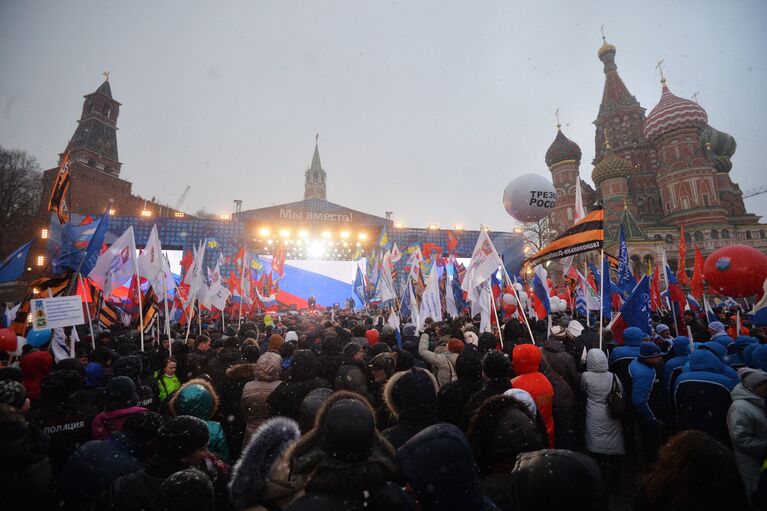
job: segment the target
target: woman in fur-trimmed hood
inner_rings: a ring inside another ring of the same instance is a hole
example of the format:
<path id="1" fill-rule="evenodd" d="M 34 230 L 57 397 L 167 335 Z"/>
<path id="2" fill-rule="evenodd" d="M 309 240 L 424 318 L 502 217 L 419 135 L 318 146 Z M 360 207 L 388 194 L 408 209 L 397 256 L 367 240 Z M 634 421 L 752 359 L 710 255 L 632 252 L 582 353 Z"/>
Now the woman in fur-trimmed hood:
<path id="1" fill-rule="evenodd" d="M 229 485 L 229 493 L 235 510 L 264 511 L 283 508 L 303 494 L 303 487 L 306 481 L 306 475 L 291 474 L 287 455 L 289 447 L 297 441 L 301 435 L 298 425 L 294 420 L 283 417 L 276 417 L 268 420 L 258 427 L 245 448 L 241 457 L 234 467 Z"/>
<path id="2" fill-rule="evenodd" d="M 207 423 L 210 435 L 209 450 L 228 463 L 230 458 L 228 446 L 221 423 L 211 420 L 219 406 L 219 397 L 213 387 L 208 381 L 201 379 L 192 379 L 183 385 L 174 395 L 169 404 L 171 412 L 174 416 L 189 415 L 202 419 Z"/>
<path id="3" fill-rule="evenodd" d="M 321 407 L 316 418 L 315 427 L 290 448 L 288 455 L 291 475 L 306 476 L 305 495 L 288 506 L 287 511 L 301 511 L 313 509 L 345 509 L 350 511 L 385 509 L 412 509 L 413 504 L 401 488 L 392 482 L 398 474 L 394 450 L 389 442 L 376 430 L 374 410 L 362 396 L 351 392 L 339 391 L 330 396 Z"/>

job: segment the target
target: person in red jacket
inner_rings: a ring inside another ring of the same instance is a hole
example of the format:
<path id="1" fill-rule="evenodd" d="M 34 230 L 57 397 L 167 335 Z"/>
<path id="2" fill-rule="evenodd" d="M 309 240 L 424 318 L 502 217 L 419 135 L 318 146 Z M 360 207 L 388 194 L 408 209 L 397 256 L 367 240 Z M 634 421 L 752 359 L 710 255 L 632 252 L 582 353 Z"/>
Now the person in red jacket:
<path id="1" fill-rule="evenodd" d="M 518 375 L 511 380 L 512 386 L 526 391 L 531 395 L 536 404 L 545 424 L 548 436 L 549 447 L 553 449 L 554 435 L 553 404 L 553 387 L 547 378 L 538 370 L 542 356 L 540 350 L 532 344 L 522 344 L 514 347 L 512 363 L 514 372 Z"/>

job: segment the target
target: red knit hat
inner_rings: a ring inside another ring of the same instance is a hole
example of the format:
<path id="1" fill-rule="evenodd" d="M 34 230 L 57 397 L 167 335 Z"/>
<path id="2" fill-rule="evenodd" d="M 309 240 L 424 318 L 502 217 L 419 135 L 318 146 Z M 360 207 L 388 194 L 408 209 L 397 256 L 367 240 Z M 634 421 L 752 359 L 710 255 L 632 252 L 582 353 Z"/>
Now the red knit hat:
<path id="1" fill-rule="evenodd" d="M 459 354 L 463 352 L 464 348 L 464 342 L 459 339 L 455 338 L 450 338 L 447 344 L 447 348 L 450 353 L 457 353 Z"/>
<path id="2" fill-rule="evenodd" d="M 379 334 L 378 330 L 374 329 L 370 329 L 365 332 L 365 336 L 370 346 L 373 346 L 379 342 Z"/>

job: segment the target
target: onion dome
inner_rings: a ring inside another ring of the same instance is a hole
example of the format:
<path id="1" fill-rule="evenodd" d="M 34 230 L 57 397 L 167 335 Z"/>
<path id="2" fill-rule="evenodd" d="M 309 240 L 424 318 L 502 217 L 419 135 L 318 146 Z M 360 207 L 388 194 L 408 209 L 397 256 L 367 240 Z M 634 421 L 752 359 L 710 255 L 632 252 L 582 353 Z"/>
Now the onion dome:
<path id="1" fill-rule="evenodd" d="M 707 112 L 697 102 L 678 97 L 670 92 L 663 78 L 662 83 L 662 93 L 660 101 L 652 110 L 645 120 L 644 133 L 646 139 L 652 141 L 665 134 L 678 129 L 694 128 L 701 132 L 706 128 L 708 120 Z"/>
<path id="2" fill-rule="evenodd" d="M 580 162 L 582 154 L 579 146 L 564 135 L 560 129 L 558 129 L 556 137 L 548 149 L 545 156 L 546 166 L 551 167 L 556 164 L 565 161 L 573 160 L 577 162 Z"/>
<path id="3" fill-rule="evenodd" d="M 618 177 L 628 177 L 635 169 L 634 165 L 625 159 L 615 154 L 608 145 L 607 150 L 603 158 L 594 168 L 592 172 L 592 179 L 597 187 L 605 180 Z"/>
<path id="4" fill-rule="evenodd" d="M 601 61 L 605 55 L 609 53 L 615 54 L 616 50 L 615 46 L 609 43 L 603 38 L 603 45 L 599 48 L 598 53 L 598 57 Z"/>
<path id="5" fill-rule="evenodd" d="M 717 130 L 709 125 L 703 132 L 700 137 L 700 144 L 708 158 L 717 172 L 729 172 L 732 167 L 731 157 L 734 155 L 736 148 L 736 141 L 732 136 L 724 132 Z"/>

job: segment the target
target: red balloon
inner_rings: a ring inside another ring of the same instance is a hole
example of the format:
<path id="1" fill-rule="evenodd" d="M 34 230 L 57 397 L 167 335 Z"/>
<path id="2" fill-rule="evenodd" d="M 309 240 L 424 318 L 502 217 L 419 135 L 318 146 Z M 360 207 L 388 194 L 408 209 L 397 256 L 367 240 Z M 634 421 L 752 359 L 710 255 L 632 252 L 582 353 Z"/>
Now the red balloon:
<path id="1" fill-rule="evenodd" d="M 716 292 L 723 295 L 733 297 L 747 297 L 757 295 L 762 292 L 763 284 L 767 276 L 767 255 L 754 248 L 742 245 L 734 245 L 718 249 L 708 256 L 704 264 L 704 278 L 711 288 Z"/>
<path id="2" fill-rule="evenodd" d="M 510 304 L 504 304 L 503 309 L 506 317 L 511 316 L 516 310 L 516 305 Z"/>
<path id="3" fill-rule="evenodd" d="M 15 332 L 7 328 L 2 328 L 4 329 L 0 329 L 0 350 L 11 352 L 16 351 L 17 347 L 17 337 Z"/>

